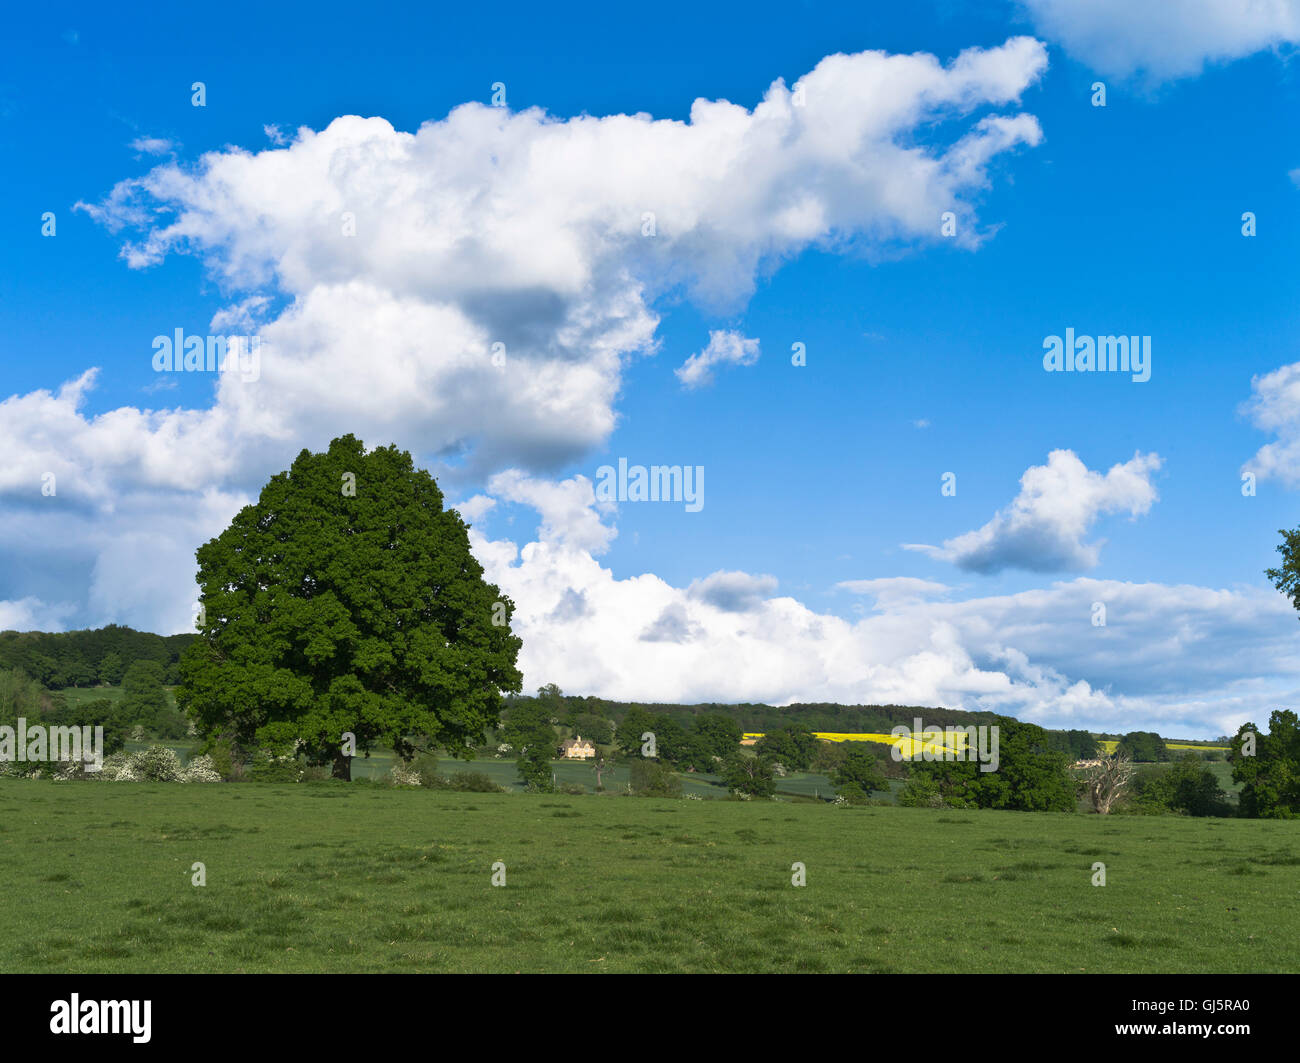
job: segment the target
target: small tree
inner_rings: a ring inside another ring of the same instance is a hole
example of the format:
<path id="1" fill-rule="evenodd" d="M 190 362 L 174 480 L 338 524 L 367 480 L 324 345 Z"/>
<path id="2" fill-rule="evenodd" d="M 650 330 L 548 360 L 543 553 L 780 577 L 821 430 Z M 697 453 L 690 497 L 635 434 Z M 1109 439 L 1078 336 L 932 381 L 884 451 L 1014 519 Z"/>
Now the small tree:
<path id="1" fill-rule="evenodd" d="M 554 788 L 552 778 L 551 758 L 554 751 L 555 733 L 549 725 L 541 725 L 527 735 L 517 765 L 521 779 L 529 790 L 540 792 L 551 792 Z"/>
<path id="2" fill-rule="evenodd" d="M 681 781 L 669 766 L 654 760 L 640 758 L 631 764 L 630 775 L 632 792 L 640 796 L 679 797 L 682 790 Z"/>
<path id="3" fill-rule="evenodd" d="M 605 788 L 603 782 L 603 778 L 605 774 L 613 770 L 614 764 L 614 756 L 606 756 L 598 754 L 594 759 L 592 764 L 592 768 L 596 778 L 596 789 L 597 793 L 604 792 Z"/>
<path id="4" fill-rule="evenodd" d="M 846 787 L 856 786 L 865 795 L 874 790 L 883 791 L 889 786 L 879 768 L 875 755 L 861 743 L 851 743 L 857 747 L 847 751 L 843 760 L 832 776 L 832 780 L 841 791 Z"/>
<path id="5" fill-rule="evenodd" d="M 737 791 L 754 797 L 771 797 L 775 792 L 775 781 L 771 762 L 759 757 L 746 755 L 736 751 L 725 758 L 721 767 L 721 775 L 729 790 Z"/>

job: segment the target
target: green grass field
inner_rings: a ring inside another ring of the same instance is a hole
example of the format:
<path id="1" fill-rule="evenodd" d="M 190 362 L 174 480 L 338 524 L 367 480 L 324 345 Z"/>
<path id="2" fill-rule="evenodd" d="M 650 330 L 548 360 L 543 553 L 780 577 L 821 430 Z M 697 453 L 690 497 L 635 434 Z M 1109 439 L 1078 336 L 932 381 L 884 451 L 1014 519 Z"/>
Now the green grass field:
<path id="1" fill-rule="evenodd" d="M 123 688 L 119 685 L 104 685 L 92 687 L 76 688 L 71 687 L 63 689 L 59 693 L 70 707 L 77 707 L 93 701 L 104 699 L 114 703 L 120 701 L 123 693 Z"/>
<path id="2" fill-rule="evenodd" d="M 1300 825 L 1285 822 L 833 807 L 818 804 L 465 794 L 342 784 L 133 784 L 0 780 L 0 970 L 25 972 L 362 971 L 504 971 L 1227 972 L 1300 970 Z M 507 886 L 490 885 L 494 861 L 506 863 Z M 207 886 L 190 885 L 194 861 L 206 864 Z M 1107 864 L 1107 886 L 1091 885 L 1095 860 Z M 807 886 L 791 885 L 791 864 L 806 864 Z"/>

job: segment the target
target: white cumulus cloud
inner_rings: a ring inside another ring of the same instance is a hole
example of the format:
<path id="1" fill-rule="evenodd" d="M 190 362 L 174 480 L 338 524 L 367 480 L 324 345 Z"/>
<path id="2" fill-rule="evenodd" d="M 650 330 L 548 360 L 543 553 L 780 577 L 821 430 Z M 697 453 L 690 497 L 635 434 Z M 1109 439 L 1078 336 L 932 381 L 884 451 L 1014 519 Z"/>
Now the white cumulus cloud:
<path id="1" fill-rule="evenodd" d="M 1300 486 L 1300 363 L 1294 363 L 1252 379 L 1252 396 L 1244 406 L 1244 411 L 1258 428 L 1277 436 L 1276 440 L 1261 447 L 1252 459 L 1243 465 L 1242 471 L 1252 473 L 1259 479 L 1275 478 L 1291 489 Z"/>
<path id="2" fill-rule="evenodd" d="M 804 701 L 907 704 L 998 711 L 1051 726 L 1113 731 L 1151 728 L 1169 736 L 1216 737 L 1300 694 L 1300 624 L 1286 599 L 1265 587 L 1223 589 L 1079 578 L 1020 593 L 958 600 L 946 585 L 907 577 L 844 582 L 842 589 L 875 597 L 875 611 L 855 621 L 819 612 L 790 597 L 775 597 L 772 578 L 727 570 L 678 589 L 651 573 L 619 580 L 585 551 L 541 537 L 522 546 L 474 530 L 470 540 L 488 575 L 517 605 L 513 628 L 524 638 L 520 661 L 527 690 L 554 681 L 566 690 L 617 699 L 672 702 L 749 701 L 783 704 Z M 1093 625 L 1097 602 L 1106 605 L 1106 626 Z"/>
<path id="3" fill-rule="evenodd" d="M 1021 0 L 1039 33 L 1062 44 L 1070 53 L 1102 74 L 1123 77 L 1141 72 L 1154 81 L 1198 74 L 1207 63 L 1228 62 L 1263 50 L 1300 41 L 1300 0 L 1153 0 L 1147 3 L 1130 0 Z"/>
<path id="4" fill-rule="evenodd" d="M 719 365 L 730 364 L 746 366 L 756 363 L 760 354 L 758 340 L 747 338 L 737 332 L 729 330 L 711 330 L 708 344 L 703 350 L 690 356 L 682 366 L 675 370 L 676 375 L 685 387 L 694 389 L 711 383 L 713 379 L 713 369 Z"/>
<path id="5" fill-rule="evenodd" d="M 1162 466 L 1160 456 L 1136 454 L 1130 461 L 1115 465 L 1104 474 L 1088 469 L 1072 450 L 1052 450 L 1046 465 L 1030 467 L 1021 478 L 1021 490 L 1012 503 L 980 528 L 945 541 L 941 547 L 905 543 L 905 547 L 977 572 L 994 573 L 1011 567 L 1041 572 L 1077 571 L 1094 567 L 1098 562 L 1102 542 L 1084 542 L 1084 537 L 1099 516 L 1123 511 L 1134 517 L 1145 514 L 1158 496 L 1150 476 Z"/>
<path id="6" fill-rule="evenodd" d="M 86 617 L 89 573 L 103 589 L 145 587 L 160 578 L 149 553 L 111 547 L 148 533 L 155 512 L 202 512 L 204 524 L 177 530 L 177 556 L 190 555 L 210 527 L 304 447 L 318 450 L 346 430 L 375 445 L 397 442 L 461 495 L 506 470 L 522 470 L 502 493 L 541 502 L 526 477 L 553 472 L 604 444 L 614 430 L 626 363 L 658 349 L 656 300 L 683 293 L 707 308 L 742 307 L 759 275 L 809 247 L 856 254 L 892 253 L 938 241 L 938 216 L 947 209 L 963 215 L 962 241 L 975 248 L 993 227 L 982 227 L 975 209 L 1002 155 L 1041 142 L 1039 122 L 1017 104 L 1046 68 L 1045 47 L 1027 36 L 968 50 L 946 63 L 931 55 L 872 52 L 829 55 L 790 87 L 778 79 L 752 108 L 723 100 L 696 99 L 686 121 L 631 114 L 558 118 L 536 108 L 516 113 L 471 102 L 407 132 L 380 118 L 340 116 L 320 130 L 268 131 L 258 151 L 231 146 L 192 160 L 170 159 L 80 208 L 122 239 L 122 258 L 130 268 L 155 268 L 174 255 L 194 255 L 229 302 L 209 327 L 260 338 L 258 378 L 219 373 L 208 406 L 90 410 L 96 371 L 0 402 L 0 496 L 26 498 L 47 471 L 57 472 L 63 504 L 96 511 L 97 525 L 68 543 L 67 586 L 48 590 L 41 600 L 77 602 Z M 149 607 L 163 588 L 131 601 L 133 621 L 154 628 L 186 613 L 194 589 L 176 561 L 172 605 Z M 559 499 L 548 500 L 560 530 L 593 551 L 607 534 L 594 525 L 568 528 Z M 0 539 L 0 570 L 19 572 L 34 549 L 32 540 Z M 164 316 L 139 339 L 140 368 L 150 363 L 154 335 L 169 335 L 178 323 Z M 0 594 L 17 601 L 29 592 L 0 583 Z"/>

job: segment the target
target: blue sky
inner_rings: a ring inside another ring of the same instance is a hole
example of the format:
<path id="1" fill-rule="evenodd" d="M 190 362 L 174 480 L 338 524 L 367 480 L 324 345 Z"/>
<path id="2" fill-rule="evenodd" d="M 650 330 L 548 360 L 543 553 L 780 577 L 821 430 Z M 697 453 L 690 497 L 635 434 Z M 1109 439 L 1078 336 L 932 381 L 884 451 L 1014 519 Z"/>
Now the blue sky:
<path id="1" fill-rule="evenodd" d="M 193 602 L 192 553 L 298 451 L 345 432 L 411 449 L 473 522 L 476 553 L 519 606 L 527 683 L 646 700 L 893 701 L 997 709 L 1055 725 L 1213 736 L 1295 697 L 1296 616 L 1263 578 L 1282 528 L 1295 525 L 1300 468 L 1295 247 L 1300 242 L 1298 4 L 1171 3 L 1163 16 L 1112 3 L 1031 0 L 1002 4 L 665 6 L 650 15 L 600 5 L 460 11 L 246 7 L 124 15 L 75 5 L 18 14 L 0 45 L 0 217 L 1 437 L 12 459 L 0 481 L 0 627 L 57 629 L 114 622 L 183 631 Z M 229 330 L 265 338 L 265 374 L 246 383 L 152 370 L 153 337 Z M 1043 339 L 1066 331 L 1151 336 L 1152 378 L 1044 372 Z M 596 470 L 618 462 L 703 466 L 705 505 L 594 501 Z M 678 371 L 714 332 L 758 342 L 758 358 L 714 366 L 711 381 L 692 388 Z M 497 375 L 463 359 L 506 336 L 510 366 Z M 639 240 L 642 209 L 655 212 L 662 232 Z M 359 229 L 351 244 L 335 231 L 350 206 Z M 940 213 L 958 214 L 957 238 L 940 235 Z M 807 76 L 807 103 L 781 96 Z M 1108 604 L 1104 629 L 1089 620 L 1095 601 Z M 956 473 L 956 496 L 940 495 L 943 473 Z M 57 472 L 57 494 L 41 495 L 44 472 Z M 736 105 L 704 114 L 697 99 Z M 489 107 L 499 81 L 508 106 Z"/>

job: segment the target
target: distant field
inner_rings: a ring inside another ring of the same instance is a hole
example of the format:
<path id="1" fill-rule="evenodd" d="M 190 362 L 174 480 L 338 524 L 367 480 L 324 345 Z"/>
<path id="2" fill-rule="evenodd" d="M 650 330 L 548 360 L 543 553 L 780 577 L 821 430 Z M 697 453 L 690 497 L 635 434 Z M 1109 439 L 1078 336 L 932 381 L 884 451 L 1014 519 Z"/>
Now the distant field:
<path id="1" fill-rule="evenodd" d="M 531 971 L 1178 972 L 1298 971 L 1300 824 L 1284 822 L 852 808 L 811 804 L 463 794 L 336 784 L 298 786 L 66 783 L 0 780 L 0 971 Z M 506 887 L 489 885 L 495 860 L 506 864 Z M 206 864 L 207 886 L 191 886 L 193 862 Z M 791 886 L 791 864 L 806 865 L 807 886 Z M 1094 862 L 1106 863 L 1107 886 L 1091 886 Z"/>
<path id="2" fill-rule="evenodd" d="M 72 707 L 102 699 L 106 699 L 114 703 L 120 701 L 123 691 L 121 685 L 115 686 L 100 686 L 81 688 L 68 687 L 58 692 L 65 698 L 67 704 Z M 165 687 L 165 691 L 172 706 L 175 707 L 174 687 Z"/>
<path id="3" fill-rule="evenodd" d="M 1224 745 L 1205 743 L 1188 743 L 1166 742 L 1166 749 L 1179 751 L 1188 750 L 1213 750 L 1223 752 L 1227 752 L 1231 747 Z M 1118 740 L 1099 740 L 1099 744 L 1109 754 L 1114 752 L 1118 745 Z"/>
<path id="4" fill-rule="evenodd" d="M 122 698 L 122 687 L 118 686 L 100 686 L 84 688 L 66 688 L 59 692 L 65 699 L 68 706 L 78 706 L 95 700 L 106 699 L 115 703 Z"/>
<path id="5" fill-rule="evenodd" d="M 909 736 L 897 736 L 887 733 L 862 733 L 812 732 L 817 738 L 832 742 L 867 742 L 889 746 L 898 745 L 904 756 L 915 756 L 927 751 L 933 753 L 957 752 L 965 748 L 968 738 L 966 732 L 954 732 L 952 746 L 947 745 L 946 741 L 937 741 L 920 737 L 921 732 L 914 732 Z M 763 737 L 764 733 L 744 733 L 743 740 L 756 740 Z"/>

